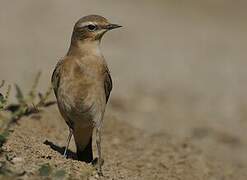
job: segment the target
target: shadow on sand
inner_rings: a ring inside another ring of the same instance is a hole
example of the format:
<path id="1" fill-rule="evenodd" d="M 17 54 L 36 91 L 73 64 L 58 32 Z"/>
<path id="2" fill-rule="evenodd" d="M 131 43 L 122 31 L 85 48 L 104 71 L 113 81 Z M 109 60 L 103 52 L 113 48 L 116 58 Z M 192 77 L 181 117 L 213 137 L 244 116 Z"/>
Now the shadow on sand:
<path id="1" fill-rule="evenodd" d="M 62 147 L 59 146 L 50 141 L 47 140 L 43 143 L 46 145 L 50 146 L 50 148 L 54 150 L 55 151 L 56 151 L 62 155 L 63 155 L 65 148 L 64 146 Z M 67 152 L 67 158 L 70 159 L 77 160 L 77 156 L 76 153 L 75 153 L 72 151 L 68 149 Z"/>
<path id="2" fill-rule="evenodd" d="M 61 147 L 57 145 L 50 141 L 47 140 L 43 143 L 46 145 L 50 146 L 50 148 L 54 150 L 55 151 L 56 151 L 62 155 L 63 155 L 65 150 L 65 146 Z M 67 158 L 69 159 L 78 160 L 77 155 L 77 154 L 72 151 L 68 149 L 67 152 Z M 94 167 L 98 162 L 98 158 L 94 158 L 92 162 L 91 162 Z M 104 160 L 103 158 L 101 163 L 102 165 L 104 164 Z"/>

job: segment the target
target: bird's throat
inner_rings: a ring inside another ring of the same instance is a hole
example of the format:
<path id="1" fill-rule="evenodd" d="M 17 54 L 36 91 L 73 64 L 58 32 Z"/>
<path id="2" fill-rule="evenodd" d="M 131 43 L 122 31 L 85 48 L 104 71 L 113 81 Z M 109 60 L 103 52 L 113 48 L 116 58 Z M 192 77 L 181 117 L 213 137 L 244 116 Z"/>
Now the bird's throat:
<path id="1" fill-rule="evenodd" d="M 100 41 L 98 40 L 94 40 L 96 41 L 81 41 L 71 42 L 71 44 L 68 52 L 67 55 L 72 56 L 82 56 L 80 57 L 91 55 L 98 56 L 102 56 L 100 48 Z"/>

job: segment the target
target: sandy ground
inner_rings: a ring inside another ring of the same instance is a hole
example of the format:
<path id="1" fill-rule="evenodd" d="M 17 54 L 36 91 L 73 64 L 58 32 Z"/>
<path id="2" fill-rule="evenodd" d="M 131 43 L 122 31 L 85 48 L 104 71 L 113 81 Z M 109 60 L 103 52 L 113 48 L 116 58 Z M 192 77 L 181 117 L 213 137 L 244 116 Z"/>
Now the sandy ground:
<path id="1" fill-rule="evenodd" d="M 229 165 L 220 163 L 206 156 L 188 140 L 178 141 L 166 134 L 162 133 L 149 134 L 120 121 L 109 113 L 106 118 L 103 136 L 103 153 L 105 162 L 103 167 L 104 175 L 101 179 L 140 179 L 151 180 L 149 179 L 190 180 L 194 179 L 201 180 L 214 180 L 222 179 L 227 180 L 235 179 L 242 180 L 246 179 L 246 171 L 240 167 L 233 167 Z M 68 159 L 63 158 L 62 154 L 67 134 L 67 128 L 60 116 L 57 110 L 56 105 L 43 111 L 42 113 L 23 118 L 16 124 L 11 127 L 12 132 L 3 148 L 3 152 L 0 159 L 2 167 L 5 161 L 4 168 L 8 169 L 20 179 L 99 179 L 94 167 L 92 165 L 77 161 L 75 154 L 74 142 L 71 143 Z M 49 166 L 49 171 L 43 175 L 40 169 L 43 166 Z M 59 177 L 59 172 L 64 172 Z"/>
<path id="2" fill-rule="evenodd" d="M 40 91 L 46 90 L 49 84 L 52 71 L 58 59 L 65 54 L 69 45 L 73 23 L 80 17 L 89 14 L 99 14 L 109 18 L 112 22 L 122 24 L 123 28 L 105 35 L 102 41 L 102 50 L 112 72 L 114 86 L 105 123 L 104 148 L 105 163 L 104 168 L 106 179 L 114 178 L 119 179 L 163 179 L 247 179 L 247 140 L 246 136 L 247 122 L 247 100 L 246 67 L 247 27 L 246 23 L 247 15 L 247 4 L 245 0 L 189 0 L 185 1 L 171 0 L 102 1 L 98 0 L 52 0 L 34 1 L 30 0 L 14 1 L 2 0 L 0 8 L 0 78 L 11 84 L 18 83 L 23 91 L 30 89 L 34 77 L 40 69 L 43 72 L 39 86 Z M 39 120 L 31 117 L 21 119 L 18 124 L 12 127 L 13 131 L 4 147 L 6 151 L 1 157 L 2 161 L 19 173 L 27 172 L 21 178 L 31 178 L 38 177 L 40 167 L 48 162 L 53 169 L 51 176 L 55 176 L 58 170 L 64 169 L 66 176 L 85 176 L 92 173 L 92 178 L 96 178 L 92 167 L 73 160 L 64 160 L 58 150 L 53 150 L 45 141 L 61 148 L 65 143 L 67 130 L 55 107 L 44 110 Z M 15 100 L 15 93 L 11 91 L 11 102 Z M 70 147 L 73 152 L 75 147 Z M 9 156 L 7 161 L 5 155 Z"/>

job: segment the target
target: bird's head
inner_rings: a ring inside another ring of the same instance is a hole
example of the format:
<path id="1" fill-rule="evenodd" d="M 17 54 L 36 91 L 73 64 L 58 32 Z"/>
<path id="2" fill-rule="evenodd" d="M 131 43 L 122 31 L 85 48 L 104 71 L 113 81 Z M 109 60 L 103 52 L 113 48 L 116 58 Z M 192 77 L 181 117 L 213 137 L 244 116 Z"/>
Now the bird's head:
<path id="1" fill-rule="evenodd" d="M 122 27 L 122 26 L 115 24 L 110 23 L 107 19 L 101 16 L 97 15 L 91 15 L 83 17 L 77 21 L 74 27 L 73 35 L 72 36 L 72 40 L 77 41 L 100 41 L 102 37 L 107 31 L 117 28 Z"/>

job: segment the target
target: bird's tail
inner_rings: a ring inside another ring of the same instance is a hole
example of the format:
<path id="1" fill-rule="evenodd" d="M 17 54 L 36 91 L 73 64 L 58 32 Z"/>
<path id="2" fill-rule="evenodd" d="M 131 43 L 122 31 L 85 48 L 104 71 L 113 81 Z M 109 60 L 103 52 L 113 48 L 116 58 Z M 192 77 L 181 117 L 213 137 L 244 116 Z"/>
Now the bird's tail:
<path id="1" fill-rule="evenodd" d="M 82 150 L 81 149 L 77 147 L 77 156 L 79 161 L 83 161 L 89 163 L 93 161 L 93 157 L 92 144 L 92 137 L 91 137 L 86 147 Z"/>

